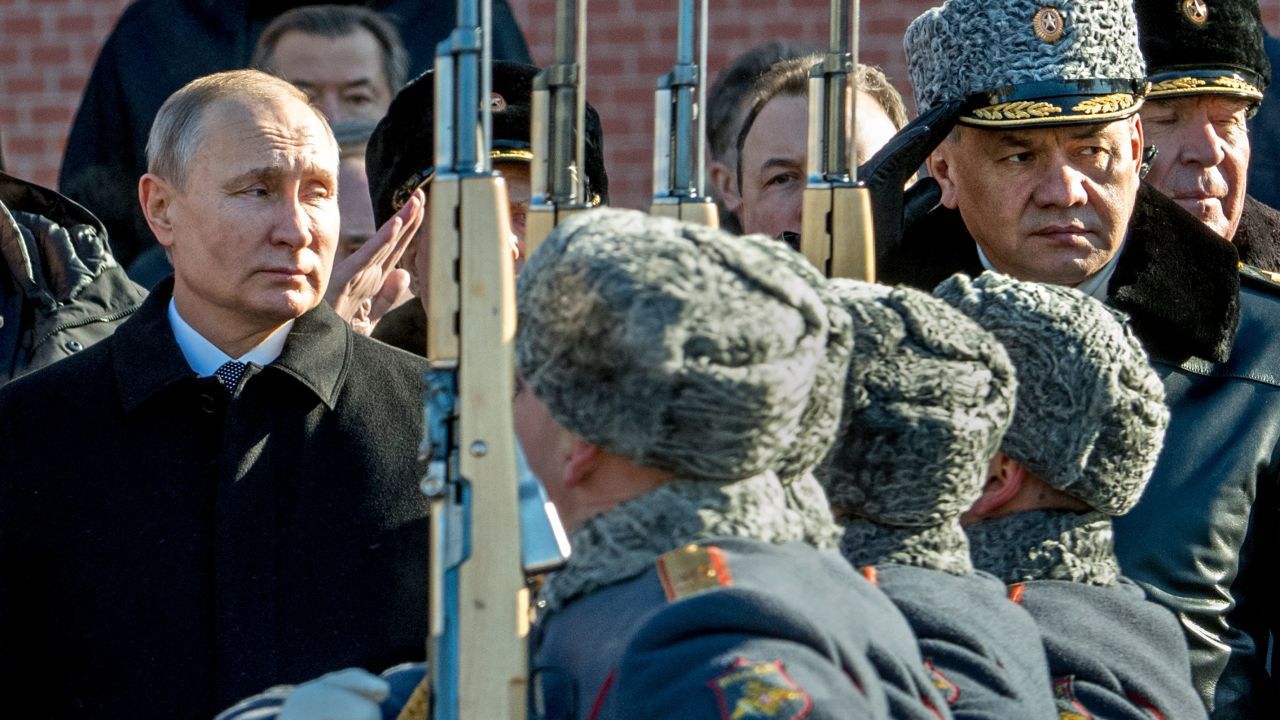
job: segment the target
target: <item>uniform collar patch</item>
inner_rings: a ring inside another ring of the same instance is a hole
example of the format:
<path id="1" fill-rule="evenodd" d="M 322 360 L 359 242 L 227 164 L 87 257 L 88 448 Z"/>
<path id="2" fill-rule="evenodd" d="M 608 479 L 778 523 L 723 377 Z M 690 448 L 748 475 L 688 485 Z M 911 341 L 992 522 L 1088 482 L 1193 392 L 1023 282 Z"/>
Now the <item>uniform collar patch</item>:
<path id="1" fill-rule="evenodd" d="M 717 696 L 722 720 L 753 720 L 759 718 L 780 718 L 784 720 L 799 720 L 809 715 L 813 706 L 812 698 L 786 672 L 780 660 L 765 662 L 738 658 L 728 670 L 708 683 Z"/>

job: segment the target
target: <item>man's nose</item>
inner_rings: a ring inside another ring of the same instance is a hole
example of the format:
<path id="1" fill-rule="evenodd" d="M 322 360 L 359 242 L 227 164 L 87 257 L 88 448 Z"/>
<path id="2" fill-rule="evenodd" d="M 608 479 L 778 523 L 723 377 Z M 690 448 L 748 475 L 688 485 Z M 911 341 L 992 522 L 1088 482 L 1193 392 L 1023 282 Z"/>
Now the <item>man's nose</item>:
<path id="1" fill-rule="evenodd" d="M 1181 125 L 1181 130 L 1178 134 L 1177 158 L 1179 162 L 1199 165 L 1205 167 L 1214 167 L 1225 160 L 1225 144 L 1216 127 L 1206 113 L 1198 112 Z"/>
<path id="2" fill-rule="evenodd" d="M 301 199 L 292 193 L 283 193 L 277 206 L 272 238 L 274 242 L 285 244 L 295 248 L 307 247 L 313 240 L 314 229 L 312 217 Z"/>
<path id="3" fill-rule="evenodd" d="M 1048 167 L 1036 183 L 1033 196 L 1037 205 L 1044 207 L 1071 207 L 1084 205 L 1089 200 L 1085 188 L 1086 176 L 1066 162 Z"/>

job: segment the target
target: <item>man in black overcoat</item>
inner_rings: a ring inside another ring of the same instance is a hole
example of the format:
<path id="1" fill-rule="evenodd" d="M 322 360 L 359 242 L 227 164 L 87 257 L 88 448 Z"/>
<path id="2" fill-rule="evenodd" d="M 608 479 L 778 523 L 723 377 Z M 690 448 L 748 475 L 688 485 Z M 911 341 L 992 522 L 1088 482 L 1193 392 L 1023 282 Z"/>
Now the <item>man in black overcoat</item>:
<path id="1" fill-rule="evenodd" d="M 299 90 L 258 71 L 232 71 L 194 80 L 165 102 L 150 136 L 149 171 L 138 184 L 143 213 L 174 265 L 174 273 L 112 337 L 0 391 L 0 687 L 7 717 L 207 718 L 252 691 L 350 665 L 377 668 L 422 657 L 426 626 L 426 507 L 416 484 L 421 359 L 359 336 L 322 301 L 339 230 L 336 190 L 338 149 L 327 124 Z M 405 219 L 416 220 L 423 200 L 417 195 L 405 206 Z"/>

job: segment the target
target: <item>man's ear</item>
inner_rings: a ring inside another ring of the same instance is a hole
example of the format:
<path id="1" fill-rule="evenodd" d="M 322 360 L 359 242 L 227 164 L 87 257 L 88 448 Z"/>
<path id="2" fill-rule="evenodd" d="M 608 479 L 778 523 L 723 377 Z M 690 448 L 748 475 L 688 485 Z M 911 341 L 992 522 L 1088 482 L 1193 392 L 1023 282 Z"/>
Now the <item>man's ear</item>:
<path id="1" fill-rule="evenodd" d="M 601 452 L 601 448 L 575 435 L 572 440 L 568 459 L 564 466 L 564 474 L 563 481 L 566 487 L 572 487 L 580 484 L 585 481 L 598 462 Z"/>
<path id="2" fill-rule="evenodd" d="M 987 481 L 980 496 L 966 514 L 977 520 L 1001 516 L 1003 510 L 1020 492 L 1027 477 L 1027 470 L 1022 464 L 1010 458 L 1001 451 L 990 461 Z"/>
<path id="3" fill-rule="evenodd" d="M 169 248 L 172 244 L 172 221 L 170 213 L 175 192 L 172 186 L 165 180 L 151 173 L 146 173 L 140 178 L 138 188 L 139 199 L 144 215 L 151 230 L 162 247 Z"/>
<path id="4" fill-rule="evenodd" d="M 1131 139 L 1133 155 L 1135 159 L 1136 171 L 1142 177 L 1142 169 L 1145 146 L 1145 133 L 1139 113 L 1135 113 L 1131 118 Z"/>
<path id="5" fill-rule="evenodd" d="M 958 205 L 958 199 L 954 180 L 951 176 L 953 150 L 945 146 L 953 142 L 949 137 L 927 157 L 926 163 L 930 176 L 936 180 L 941 190 L 940 202 L 945 208 L 956 209 Z"/>
<path id="6" fill-rule="evenodd" d="M 741 197 L 738 191 L 735 172 L 726 164 L 718 161 L 714 161 L 710 163 L 708 174 L 714 192 L 726 210 L 736 213 L 741 205 Z"/>

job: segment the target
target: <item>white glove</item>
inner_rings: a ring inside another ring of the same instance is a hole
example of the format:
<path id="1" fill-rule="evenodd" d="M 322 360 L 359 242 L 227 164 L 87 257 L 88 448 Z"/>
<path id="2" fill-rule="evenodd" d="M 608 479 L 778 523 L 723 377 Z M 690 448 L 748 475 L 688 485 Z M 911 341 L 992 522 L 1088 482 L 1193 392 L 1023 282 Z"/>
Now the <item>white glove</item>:
<path id="1" fill-rule="evenodd" d="M 286 699 L 279 715 L 279 720 L 381 720 L 382 716 L 379 705 L 389 694 L 389 685 L 385 680 L 362 669 L 350 668 L 328 674 L 298 686 Z"/>

